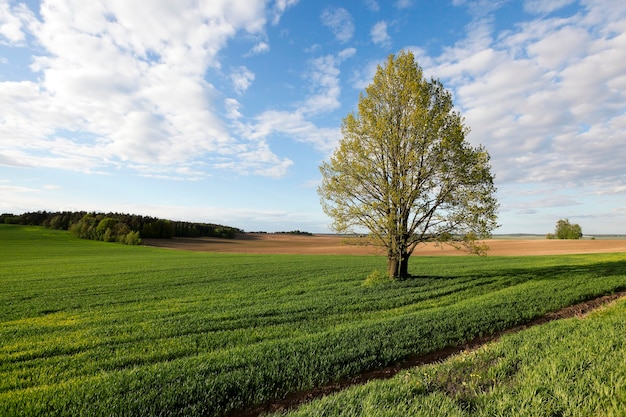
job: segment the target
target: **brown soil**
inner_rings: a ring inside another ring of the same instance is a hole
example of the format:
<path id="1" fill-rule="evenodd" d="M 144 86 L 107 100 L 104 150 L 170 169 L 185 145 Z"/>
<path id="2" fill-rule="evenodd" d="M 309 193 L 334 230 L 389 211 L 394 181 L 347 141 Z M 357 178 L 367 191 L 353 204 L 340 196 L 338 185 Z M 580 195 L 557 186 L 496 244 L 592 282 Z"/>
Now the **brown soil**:
<path id="1" fill-rule="evenodd" d="M 243 234 L 234 239 L 204 238 L 144 239 L 144 244 L 159 247 L 191 251 L 241 253 L 284 254 L 362 255 L 381 255 L 381 250 L 370 246 L 361 246 L 347 243 L 348 239 L 339 236 L 329 235 L 320 235 L 306 236 L 283 234 Z M 578 240 L 518 239 L 494 239 L 486 241 L 490 248 L 489 255 L 549 255 L 618 252 L 626 252 L 626 239 L 604 240 L 605 239 L 592 240 L 588 239 Z M 433 244 L 429 243 L 420 246 L 414 251 L 413 256 L 461 256 L 466 254 L 448 246 L 438 247 Z"/>
<path id="2" fill-rule="evenodd" d="M 230 414 L 233 416 L 256 417 L 266 413 L 281 412 L 296 408 L 302 404 L 342 390 L 355 385 L 363 384 L 372 380 L 391 378 L 403 370 L 444 360 L 456 354 L 464 351 L 473 350 L 491 341 L 498 339 L 504 334 L 515 333 L 525 329 L 559 319 L 577 317 L 582 317 L 591 311 L 622 297 L 626 297 L 626 291 L 613 294 L 589 300 L 563 309 L 555 312 L 549 313 L 530 322 L 489 336 L 475 338 L 467 343 L 459 346 L 450 347 L 424 355 L 411 357 L 400 363 L 384 368 L 365 372 L 351 378 L 304 392 L 294 393 L 279 401 L 251 409 Z"/>

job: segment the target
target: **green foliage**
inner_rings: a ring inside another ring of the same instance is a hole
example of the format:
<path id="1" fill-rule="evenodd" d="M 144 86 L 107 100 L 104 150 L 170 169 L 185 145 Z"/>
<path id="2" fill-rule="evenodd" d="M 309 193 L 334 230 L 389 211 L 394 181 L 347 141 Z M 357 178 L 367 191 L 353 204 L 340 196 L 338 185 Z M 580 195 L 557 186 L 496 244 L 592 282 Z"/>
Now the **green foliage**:
<path id="1" fill-rule="evenodd" d="M 83 239 L 100 240 L 104 241 L 137 244 L 139 232 L 145 238 L 200 237 L 205 236 L 225 238 L 234 238 L 241 230 L 233 227 L 202 223 L 193 223 L 167 220 L 144 216 L 114 213 L 60 212 L 52 212 L 41 211 L 27 213 L 17 216 L 7 213 L 0 215 L 0 224 L 40 225 L 51 229 L 68 230 L 74 235 Z M 128 235 L 135 231 L 137 235 Z"/>
<path id="2" fill-rule="evenodd" d="M 278 234 L 300 235 L 301 236 L 313 236 L 313 233 L 308 232 L 304 231 L 296 230 L 291 230 L 293 231 L 281 232 L 275 232 Z"/>
<path id="3" fill-rule="evenodd" d="M 474 250 L 478 248 L 474 243 L 476 239 L 485 239 L 497 225 L 497 204 L 489 154 L 483 146 L 473 147 L 464 139 L 469 131 L 459 113 L 454 111 L 452 97 L 438 80 L 426 80 L 412 53 L 403 51 L 396 57 L 390 55 L 385 67 L 379 66 L 373 81 L 359 98 L 358 113 L 349 113 L 342 123 L 342 139 L 329 161 L 321 165 L 322 183 L 318 190 L 321 197 L 324 212 L 333 219 L 332 228 L 341 233 L 368 229 L 374 242 L 387 249 L 390 276 L 405 277 L 408 273 L 408 259 L 419 243 L 431 240 L 441 241 L 438 236 L 464 237 L 452 243 Z"/>
<path id="4" fill-rule="evenodd" d="M 15 214 L 7 213 L 2 213 L 4 214 L 0 214 L 0 224 L 19 224 L 19 217 L 14 215 Z"/>
<path id="5" fill-rule="evenodd" d="M 376 269 L 369 274 L 364 281 L 362 285 L 366 287 L 381 285 L 387 283 L 394 282 L 388 275 L 383 273 Z"/>
<path id="6" fill-rule="evenodd" d="M 569 219 L 560 219 L 557 223 L 555 227 L 555 235 L 548 234 L 547 237 L 549 239 L 580 239 L 583 235 L 581 227 L 577 224 L 571 224 Z"/>
<path id="7" fill-rule="evenodd" d="M 175 229 L 171 221 L 166 220 L 158 219 L 152 222 L 146 223 L 145 222 L 141 230 L 141 236 L 145 238 L 151 238 L 172 239 Z"/>
<path id="8" fill-rule="evenodd" d="M 124 237 L 124 241 L 122 242 L 128 245 L 137 245 L 141 244 L 141 241 L 139 232 L 135 231 L 129 231 Z"/>
<path id="9" fill-rule="evenodd" d="M 372 256 L 319 256 L 218 254 L 170 251 L 140 246 L 107 245 L 101 242 L 76 239 L 66 232 L 38 227 L 0 225 L 0 416 L 74 415 L 91 416 L 110 415 L 219 416 L 363 372 L 400 361 L 410 355 L 425 353 L 526 322 L 542 314 L 582 300 L 626 288 L 626 261 L 622 254 L 526 257 L 423 257 L 420 263 L 421 279 L 363 287 L 363 276 L 384 266 L 384 259 Z M 386 393 L 373 393 L 366 414 L 394 403 L 395 399 Z M 464 410 L 440 391 L 429 398 L 432 406 L 441 405 L 441 410 Z"/>

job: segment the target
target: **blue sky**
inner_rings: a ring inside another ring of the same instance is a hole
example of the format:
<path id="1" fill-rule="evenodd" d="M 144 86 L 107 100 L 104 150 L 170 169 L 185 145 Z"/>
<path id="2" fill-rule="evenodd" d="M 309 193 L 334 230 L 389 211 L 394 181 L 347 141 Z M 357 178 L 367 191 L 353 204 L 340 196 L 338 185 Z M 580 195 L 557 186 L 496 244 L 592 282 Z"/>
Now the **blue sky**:
<path id="1" fill-rule="evenodd" d="M 236 226 L 246 230 L 327 232 L 330 220 L 323 214 L 316 190 L 320 180 L 319 167 L 339 142 L 341 120 L 356 107 L 359 94 L 371 81 L 377 65 L 401 49 L 413 51 L 426 74 L 442 80 L 471 130 L 468 141 L 485 145 L 490 154 L 501 206 L 498 233 L 549 233 L 561 217 L 580 224 L 586 234 L 626 232 L 626 2 L 610 0 L 450 0 L 348 0 L 179 0 L 26 1 L 0 0 L 0 211 L 16 213 L 37 210 L 115 211 Z"/>

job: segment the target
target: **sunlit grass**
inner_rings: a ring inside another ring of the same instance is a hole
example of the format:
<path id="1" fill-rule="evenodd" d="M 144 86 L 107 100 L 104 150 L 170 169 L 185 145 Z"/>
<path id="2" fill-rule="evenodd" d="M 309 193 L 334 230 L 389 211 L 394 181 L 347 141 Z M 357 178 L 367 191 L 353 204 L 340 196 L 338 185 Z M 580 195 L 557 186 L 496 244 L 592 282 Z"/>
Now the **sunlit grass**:
<path id="1" fill-rule="evenodd" d="M 474 416 L 625 416 L 626 410 L 626 299 L 583 318 L 572 318 L 535 327 L 513 335 L 508 335 L 475 351 L 461 353 L 441 363 L 417 367 L 399 374 L 391 380 L 371 382 L 304 405 L 285 416 L 369 416 Z"/>
<path id="2" fill-rule="evenodd" d="M 420 354 L 519 324 L 545 313 L 573 303 L 626 288 L 626 260 L 624 254 L 530 257 L 427 257 L 412 260 L 410 273 L 422 278 L 367 287 L 362 285 L 367 276 L 386 265 L 385 258 L 370 256 L 247 255 L 180 252 L 75 239 L 67 233 L 40 228 L 0 225 L 0 415 L 219 415 L 283 397 L 288 392 L 303 390 L 401 360 L 410 354 Z"/>

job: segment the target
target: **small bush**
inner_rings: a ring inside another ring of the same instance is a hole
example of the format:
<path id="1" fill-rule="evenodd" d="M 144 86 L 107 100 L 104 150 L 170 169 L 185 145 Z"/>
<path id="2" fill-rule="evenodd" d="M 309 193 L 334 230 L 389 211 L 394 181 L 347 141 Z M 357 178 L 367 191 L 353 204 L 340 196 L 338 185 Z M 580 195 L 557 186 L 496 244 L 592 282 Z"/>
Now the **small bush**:
<path id="1" fill-rule="evenodd" d="M 381 285 L 392 281 L 388 274 L 379 271 L 379 270 L 375 270 L 368 275 L 362 285 L 366 287 L 376 286 L 377 285 Z"/>

